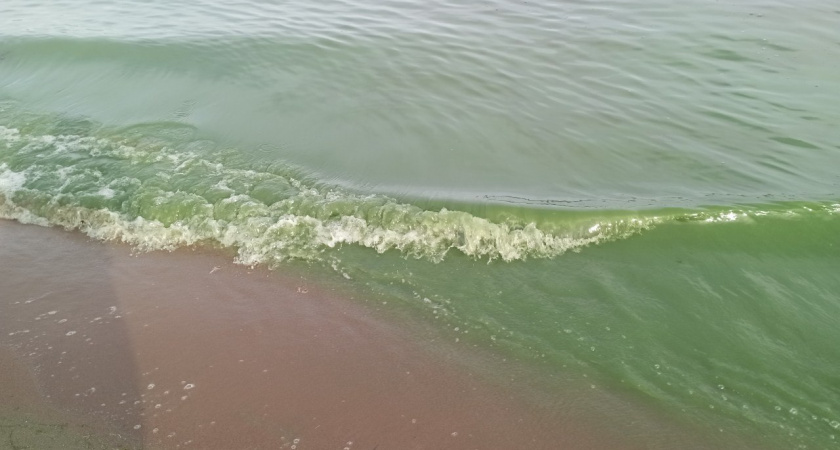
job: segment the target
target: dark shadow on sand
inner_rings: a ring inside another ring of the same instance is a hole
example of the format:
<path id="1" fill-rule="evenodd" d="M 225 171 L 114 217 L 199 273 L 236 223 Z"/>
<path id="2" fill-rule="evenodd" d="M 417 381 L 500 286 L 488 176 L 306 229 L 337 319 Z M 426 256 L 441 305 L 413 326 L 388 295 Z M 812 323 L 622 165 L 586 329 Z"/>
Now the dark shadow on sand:
<path id="1" fill-rule="evenodd" d="M 0 441 L 11 448 L 143 448 L 141 396 L 135 354 L 118 299 L 109 275 L 110 257 L 105 245 L 93 243 L 80 234 L 0 220 L 0 355 L 1 382 Z"/>

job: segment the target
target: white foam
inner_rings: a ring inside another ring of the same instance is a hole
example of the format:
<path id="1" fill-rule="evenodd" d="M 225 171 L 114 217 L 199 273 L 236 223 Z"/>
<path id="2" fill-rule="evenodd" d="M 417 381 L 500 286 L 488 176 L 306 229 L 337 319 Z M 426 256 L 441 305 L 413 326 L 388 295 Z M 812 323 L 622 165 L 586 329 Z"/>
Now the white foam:
<path id="1" fill-rule="evenodd" d="M 113 198 L 116 194 L 116 192 L 112 189 L 108 187 L 101 187 L 97 193 L 97 194 L 107 199 L 109 199 Z"/>
<path id="2" fill-rule="evenodd" d="M 0 125 L 0 142 L 3 142 L 7 144 L 12 143 L 17 143 L 20 139 L 20 131 L 15 128 L 10 128 Z"/>
<path id="3" fill-rule="evenodd" d="M 0 192 L 8 198 L 12 197 L 14 193 L 22 188 L 26 181 L 26 177 L 24 173 L 20 172 L 15 172 L 9 169 L 8 165 L 5 162 L 0 165 Z"/>

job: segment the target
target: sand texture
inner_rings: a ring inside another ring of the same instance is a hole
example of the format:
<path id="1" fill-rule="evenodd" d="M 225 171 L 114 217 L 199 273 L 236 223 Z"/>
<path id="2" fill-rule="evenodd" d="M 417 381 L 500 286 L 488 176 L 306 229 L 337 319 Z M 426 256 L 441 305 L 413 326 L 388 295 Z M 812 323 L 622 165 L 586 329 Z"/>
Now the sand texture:
<path id="1" fill-rule="evenodd" d="M 26 435 L 40 435 L 61 443 L 56 448 L 94 448 L 101 443 L 129 448 L 288 449 L 481 449 L 631 448 L 635 446 L 561 412 L 544 410 L 427 349 L 409 329 L 385 320 L 363 304 L 289 275 L 233 265 L 227 257 L 209 252 L 186 250 L 133 255 L 128 247 L 92 242 L 78 234 L 4 221 L 0 223 L 0 344 L 5 350 L 2 384 L 6 406 L 0 426 L 5 434 L 13 420 L 17 443 L 8 448 L 52 448 L 25 443 Z M 28 426 L 12 407 L 24 408 L 29 417 L 44 417 L 41 428 Z M 47 409 L 61 416 L 57 419 L 45 416 Z M 29 392 L 12 399 L 8 392 Z"/>

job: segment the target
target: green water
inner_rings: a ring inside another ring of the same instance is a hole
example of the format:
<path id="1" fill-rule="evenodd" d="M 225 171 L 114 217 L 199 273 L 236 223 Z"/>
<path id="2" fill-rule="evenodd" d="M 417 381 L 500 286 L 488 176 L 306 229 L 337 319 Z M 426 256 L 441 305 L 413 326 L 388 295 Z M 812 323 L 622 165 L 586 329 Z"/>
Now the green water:
<path id="1" fill-rule="evenodd" d="M 76 229 L 98 239 L 126 241 L 145 251 L 199 244 L 234 249 L 239 263 L 330 268 L 336 277 L 440 326 L 460 340 L 489 348 L 540 374 L 566 373 L 688 423 L 721 424 L 746 436 L 765 436 L 782 448 L 834 448 L 840 436 L 840 277 L 840 37 L 840 6 L 824 0 L 788 3 L 750 0 L 734 5 L 711 1 L 513 2 L 284 2 L 55 2 L 39 5 L 9 0 L 0 5 L 0 217 Z"/>

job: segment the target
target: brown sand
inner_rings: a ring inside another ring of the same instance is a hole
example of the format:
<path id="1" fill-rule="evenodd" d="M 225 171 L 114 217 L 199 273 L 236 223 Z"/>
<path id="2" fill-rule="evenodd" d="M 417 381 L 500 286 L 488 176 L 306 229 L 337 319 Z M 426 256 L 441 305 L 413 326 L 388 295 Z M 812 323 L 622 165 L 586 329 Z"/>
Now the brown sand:
<path id="1" fill-rule="evenodd" d="M 570 418 L 548 414 L 435 355 L 414 341 L 417 335 L 384 321 L 363 305 L 281 274 L 235 266 L 224 256 L 186 250 L 132 256 L 126 247 L 92 242 L 78 234 L 0 220 L 0 346 L 13 350 L 15 357 L 0 352 L 2 392 L 37 391 L 37 395 L 4 396 L 6 404 L 44 415 L 45 404 L 64 412 L 64 418 L 132 448 L 280 449 L 487 449 L 626 448 L 631 446 Z"/>
<path id="2" fill-rule="evenodd" d="M 78 421 L 68 421 L 61 412 L 52 408 L 41 399 L 32 376 L 10 351 L 0 345 L 0 449 L 19 450 L 27 449 L 48 450 L 84 450 L 118 448 L 121 440 L 116 436 L 110 436 L 102 431 Z"/>
<path id="3" fill-rule="evenodd" d="M 232 265 L 230 257 L 207 251 L 184 250 L 133 255 L 127 246 L 94 242 L 79 234 L 0 220 L 0 448 L 301 449 L 564 449 L 693 448 L 747 448 L 744 442 L 703 430 L 688 430 L 615 396 L 587 389 L 526 390 L 530 377 L 476 352 L 442 347 L 431 332 L 314 285 L 293 275 Z M 499 385 L 501 379 L 513 379 L 510 386 Z M 477 365 L 484 377 L 472 375 Z M 503 374 L 488 381 L 487 373 Z"/>

